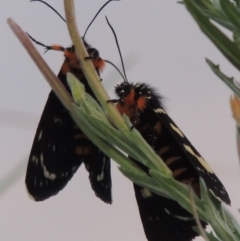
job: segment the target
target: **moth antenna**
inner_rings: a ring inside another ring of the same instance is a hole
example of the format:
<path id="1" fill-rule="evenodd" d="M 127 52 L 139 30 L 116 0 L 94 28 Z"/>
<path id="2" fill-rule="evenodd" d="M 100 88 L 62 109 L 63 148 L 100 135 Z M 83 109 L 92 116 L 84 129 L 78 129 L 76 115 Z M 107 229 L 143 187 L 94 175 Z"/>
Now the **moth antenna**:
<path id="1" fill-rule="evenodd" d="M 115 64 L 110 61 L 106 60 L 104 60 L 105 62 L 113 66 L 118 72 L 121 76 L 123 78 L 124 82 L 128 82 L 127 81 L 125 78 L 125 77 L 118 68 Z"/>
<path id="2" fill-rule="evenodd" d="M 120 48 L 118 41 L 117 36 L 113 28 L 108 20 L 107 16 L 105 16 L 106 18 L 106 20 L 108 24 L 111 29 L 115 39 L 116 43 L 119 53 L 122 65 L 123 71 L 125 77 L 124 79 L 126 83 L 128 83 L 127 79 L 124 65 L 122 56 Z"/>
<path id="3" fill-rule="evenodd" d="M 55 9 L 49 4 L 44 1 L 40 0 L 32 0 L 29 2 L 40 2 L 46 5 L 56 13 L 66 24 L 66 21 L 59 12 Z"/>
<path id="4" fill-rule="evenodd" d="M 40 42 L 35 39 L 29 34 L 26 32 L 26 33 L 31 40 L 38 45 L 39 45 L 46 48 L 47 47 L 49 47 L 44 44 Z"/>
<path id="5" fill-rule="evenodd" d="M 95 15 L 91 22 L 89 24 L 85 31 L 84 36 L 83 34 L 83 39 L 84 39 L 89 28 L 92 24 L 98 15 L 105 6 L 112 1 L 121 1 L 119 0 L 110 0 L 106 2 L 98 11 Z"/>

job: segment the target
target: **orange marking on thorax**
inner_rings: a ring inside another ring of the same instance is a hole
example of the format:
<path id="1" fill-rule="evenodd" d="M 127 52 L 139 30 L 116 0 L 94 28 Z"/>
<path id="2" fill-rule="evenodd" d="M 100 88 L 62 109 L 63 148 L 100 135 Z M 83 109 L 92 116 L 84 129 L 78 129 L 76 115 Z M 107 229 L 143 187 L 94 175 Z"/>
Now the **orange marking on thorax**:
<path id="1" fill-rule="evenodd" d="M 76 69 L 81 70 L 80 62 L 79 62 L 77 57 L 75 53 L 70 51 L 65 50 L 67 51 L 64 52 L 65 60 L 61 70 L 62 72 L 62 73 L 66 74 L 67 72 L 71 72 L 72 69 Z M 94 59 L 92 60 L 94 67 L 100 71 L 102 71 L 105 65 L 105 61 L 100 58 L 96 59 Z M 57 45 L 56 47 L 58 47 Z M 61 47 L 60 45 L 59 47 Z"/>
<path id="2" fill-rule="evenodd" d="M 61 73 L 66 74 L 67 72 L 71 72 L 71 69 L 68 63 L 64 62 L 61 68 Z"/>
<path id="3" fill-rule="evenodd" d="M 67 61 L 71 69 L 72 68 L 77 69 L 81 69 L 80 63 L 77 58 L 76 54 L 74 52 L 66 51 L 65 50 L 64 56 L 66 57 L 66 61 Z"/>
<path id="4" fill-rule="evenodd" d="M 134 112 L 134 108 L 129 106 L 129 105 L 124 104 L 120 103 L 119 102 L 116 106 L 116 107 L 120 113 L 120 114 L 124 115 L 123 114 L 127 115 L 131 120 L 132 115 L 133 117 Z"/>
<path id="5" fill-rule="evenodd" d="M 64 52 L 64 55 L 68 60 L 77 61 L 77 57 L 75 53 L 67 50 Z"/>
<path id="6" fill-rule="evenodd" d="M 96 59 L 94 59 L 92 60 L 94 67 L 98 69 L 100 71 L 102 71 L 105 66 L 105 61 L 100 58 Z"/>
<path id="7" fill-rule="evenodd" d="M 72 69 L 77 69 L 81 70 L 81 67 L 76 55 L 73 52 L 69 51 L 66 50 L 64 53 L 65 59 L 61 69 L 61 71 L 64 75 L 65 74 L 68 72 L 71 72 Z"/>
<path id="8" fill-rule="evenodd" d="M 116 108 L 117 106 L 118 111 L 122 114 L 128 115 L 127 116 L 131 119 L 132 115 L 133 117 L 135 107 L 134 96 L 135 98 L 135 93 L 134 89 L 131 89 L 131 90 L 127 96 L 123 98 L 123 103 L 121 102 L 117 103 Z"/>
<path id="9" fill-rule="evenodd" d="M 137 106 L 139 110 L 143 111 L 145 109 L 147 100 L 144 96 L 143 96 L 139 98 L 137 102 Z"/>
<path id="10" fill-rule="evenodd" d="M 132 88 L 129 93 L 124 99 L 124 102 L 129 106 L 133 106 L 134 105 L 134 101 L 135 93 L 134 89 Z"/>

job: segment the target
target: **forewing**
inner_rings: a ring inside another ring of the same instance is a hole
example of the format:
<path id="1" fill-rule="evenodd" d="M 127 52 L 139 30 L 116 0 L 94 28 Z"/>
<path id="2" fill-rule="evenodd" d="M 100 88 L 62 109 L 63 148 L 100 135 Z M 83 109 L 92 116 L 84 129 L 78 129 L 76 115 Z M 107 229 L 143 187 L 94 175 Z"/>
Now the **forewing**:
<path id="1" fill-rule="evenodd" d="M 92 188 L 97 196 L 106 203 L 112 203 L 111 190 L 110 158 L 108 157 L 102 152 L 89 140 L 75 124 L 67 111 L 60 102 L 52 90 L 51 90 L 35 135 L 31 152 L 29 158 L 25 182 L 30 196 L 36 201 L 42 201 L 56 194 L 63 189 L 81 164 L 83 162 L 84 162 L 89 173 L 89 177 Z M 61 74 L 58 76 L 65 87 L 67 87 L 65 75 Z M 86 86 L 87 84 L 85 81 L 83 81 Z M 86 89 L 89 89 L 87 85 Z"/>
<path id="2" fill-rule="evenodd" d="M 26 176 L 26 180 L 25 180 L 28 191 L 35 201 L 41 201 L 53 195 L 56 195 L 67 183 L 71 178 L 81 164 L 82 160 L 75 154 L 75 150 L 73 121 L 54 93 L 51 90 L 34 138 L 33 144 L 29 159 Z"/>
<path id="3" fill-rule="evenodd" d="M 179 205 L 176 201 L 165 198 L 156 194 L 152 193 L 148 190 L 135 184 L 134 185 L 135 194 L 144 230 L 148 241 L 190 241 L 198 235 L 192 228 L 197 225 L 192 215 Z M 203 228 L 207 225 L 202 222 Z"/>
<path id="4" fill-rule="evenodd" d="M 84 160 L 85 166 L 86 168 L 89 173 L 89 178 L 92 188 L 95 192 L 96 196 L 97 196 L 107 203 L 112 203 L 111 188 L 111 177 L 110 168 L 111 170 L 110 162 L 110 158 L 104 154 L 101 150 L 95 146 L 93 146 L 93 150 L 91 155 L 85 157 L 85 162 Z"/>
<path id="5" fill-rule="evenodd" d="M 154 110 L 154 111 L 158 118 L 160 122 L 168 132 L 169 137 L 174 139 L 174 144 L 176 148 L 181 148 L 184 159 L 189 161 L 193 167 L 200 177 L 202 177 L 205 182 L 208 189 L 220 200 L 226 203 L 226 204 L 230 204 L 230 200 L 227 192 L 225 188 L 221 182 L 215 174 L 207 163 L 199 153 L 194 147 L 183 133 L 168 115 L 162 108 L 159 108 Z"/>

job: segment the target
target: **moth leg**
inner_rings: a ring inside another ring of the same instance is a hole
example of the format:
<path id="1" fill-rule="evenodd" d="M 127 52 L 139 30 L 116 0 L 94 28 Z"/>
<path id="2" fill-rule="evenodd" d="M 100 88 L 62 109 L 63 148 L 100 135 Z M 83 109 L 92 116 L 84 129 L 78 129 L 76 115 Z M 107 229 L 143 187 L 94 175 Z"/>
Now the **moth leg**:
<path id="1" fill-rule="evenodd" d="M 122 101 L 118 99 L 110 99 L 112 100 L 107 100 L 107 103 L 115 103 L 113 104 L 118 103 Z"/>

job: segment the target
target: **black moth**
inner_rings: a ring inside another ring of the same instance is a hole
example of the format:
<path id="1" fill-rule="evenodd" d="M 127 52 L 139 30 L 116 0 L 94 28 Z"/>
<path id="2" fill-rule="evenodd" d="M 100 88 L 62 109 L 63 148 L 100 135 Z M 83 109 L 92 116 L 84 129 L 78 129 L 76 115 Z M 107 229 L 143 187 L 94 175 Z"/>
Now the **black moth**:
<path id="1" fill-rule="evenodd" d="M 134 126 L 141 134 L 148 143 L 163 160 L 171 170 L 174 178 L 178 181 L 191 186 L 199 198 L 201 195 L 199 185 L 199 177 L 203 178 L 208 189 L 220 200 L 230 205 L 230 199 L 223 185 L 206 162 L 197 151 L 182 132 L 168 115 L 162 104 L 162 97 L 156 93 L 156 91 L 145 83 L 131 84 L 126 81 L 116 86 L 115 91 L 119 99 L 111 100 L 111 102 L 117 103 L 117 107 L 120 112 L 127 114 Z M 192 215 L 179 205 L 176 201 L 154 194 L 147 189 L 134 184 L 135 195 L 137 201 L 142 222 L 146 236 L 149 241 L 189 241 L 199 235 L 191 228 L 197 225 Z M 148 168 L 135 160 L 136 164 L 140 166 L 148 174 Z M 206 227 L 206 223 L 202 222 L 203 227 Z"/>
<path id="2" fill-rule="evenodd" d="M 28 163 L 26 177 L 25 181 L 29 195 L 36 201 L 41 201 L 57 194 L 68 182 L 81 164 L 84 163 L 86 168 L 89 173 L 89 177 L 92 188 L 97 196 L 105 202 L 112 203 L 111 188 L 110 158 L 100 151 L 82 132 L 76 125 L 66 110 L 56 96 L 53 91 L 51 91 L 40 120 L 33 143 Z M 65 87 L 69 90 L 66 80 L 66 73 L 70 72 L 76 76 L 85 86 L 86 91 L 95 98 L 95 97 L 84 76 L 74 51 L 74 46 L 66 49 L 60 46 L 55 45 L 53 46 L 46 46 L 47 50 L 52 49 L 64 52 L 65 59 L 60 71 L 58 77 Z M 103 69 L 105 61 L 101 59 L 97 50 L 89 45 L 84 41 L 85 46 L 94 65 L 98 73 Z"/>

